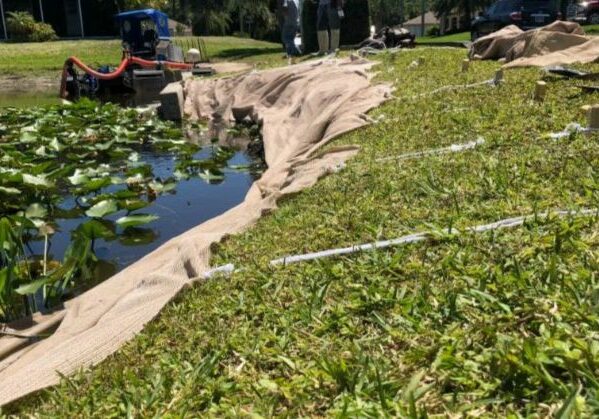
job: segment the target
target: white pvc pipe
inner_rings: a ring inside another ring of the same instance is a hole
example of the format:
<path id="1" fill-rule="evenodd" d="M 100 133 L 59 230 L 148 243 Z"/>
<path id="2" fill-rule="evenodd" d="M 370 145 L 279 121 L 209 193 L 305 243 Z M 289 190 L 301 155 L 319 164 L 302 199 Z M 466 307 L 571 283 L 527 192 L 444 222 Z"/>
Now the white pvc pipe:
<path id="1" fill-rule="evenodd" d="M 431 236 L 432 232 L 428 231 L 408 235 L 395 239 L 351 246 L 351 247 L 332 249 L 322 251 L 299 255 L 288 256 L 270 261 L 270 266 L 285 265 L 331 257 L 350 254 L 401 245 L 420 242 L 428 240 Z M 550 215 L 554 215 L 558 217 L 575 216 L 582 217 L 599 216 L 599 209 L 582 209 L 578 211 L 569 211 L 561 210 L 530 215 L 509 218 L 488 224 L 465 228 L 463 232 L 479 233 L 494 230 L 519 227 L 523 225 L 527 220 L 537 218 L 545 218 Z M 240 271 L 232 264 L 226 264 L 203 273 L 198 279 L 209 279 L 218 274 L 223 274 L 227 276 Z M 462 232 L 457 229 L 443 229 L 445 233 L 458 235 Z"/>
<path id="2" fill-rule="evenodd" d="M 452 153 L 459 152 L 472 149 L 476 147 L 485 143 L 485 140 L 481 137 L 475 139 L 477 140 L 461 144 L 453 144 L 448 147 L 427 150 L 409 153 L 404 154 L 396 156 L 387 157 L 376 159 L 377 162 L 381 162 L 395 160 L 403 160 L 427 156 L 432 155 Z"/>
<path id="3" fill-rule="evenodd" d="M 428 92 L 427 92 L 412 96 L 412 99 L 414 99 L 436 94 L 437 93 L 454 90 L 468 89 L 469 88 L 485 85 L 489 85 L 494 86 L 495 84 L 495 79 L 487 80 L 470 84 L 462 85 L 450 85 L 441 87 Z"/>
<path id="4" fill-rule="evenodd" d="M 356 253 L 359 252 L 424 241 L 430 237 L 431 233 L 430 231 L 405 236 L 395 239 L 366 244 L 357 245 L 349 247 L 333 249 L 300 255 L 288 256 L 270 261 L 271 266 L 284 265 L 330 257 Z M 560 217 L 564 217 L 569 215 L 578 216 L 588 216 L 599 215 L 599 209 L 584 209 L 577 212 L 573 211 L 561 211 L 548 212 L 535 215 L 519 216 L 498 221 L 493 223 L 466 228 L 464 232 L 471 232 L 476 233 L 499 229 L 510 228 L 517 227 L 523 225 L 526 220 L 538 217 L 544 218 L 551 214 Z M 446 233 L 460 234 L 460 231 L 456 229 L 444 229 Z"/>
<path id="5" fill-rule="evenodd" d="M 210 279 L 214 276 L 218 274 L 222 274 L 229 275 L 235 271 L 235 266 L 232 264 L 228 264 L 210 270 L 203 273 L 200 277 L 202 279 Z"/>

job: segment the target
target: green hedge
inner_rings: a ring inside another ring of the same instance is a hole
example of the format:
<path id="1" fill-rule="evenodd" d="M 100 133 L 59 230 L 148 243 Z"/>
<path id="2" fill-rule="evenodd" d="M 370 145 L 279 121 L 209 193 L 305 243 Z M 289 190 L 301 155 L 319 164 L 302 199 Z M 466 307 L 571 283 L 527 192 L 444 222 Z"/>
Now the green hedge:
<path id="1" fill-rule="evenodd" d="M 346 0 L 346 4 L 344 9 L 345 17 L 342 21 L 341 28 L 341 45 L 347 46 L 358 44 L 369 36 L 370 32 L 370 21 L 368 0 Z M 302 19 L 302 40 L 305 54 L 318 51 L 318 45 L 316 33 L 316 25 L 318 4 L 318 0 L 305 0 L 303 4 Z"/>
<path id="2" fill-rule="evenodd" d="M 58 39 L 55 32 L 51 25 L 41 22 L 36 22 L 31 14 L 24 12 L 9 12 L 8 11 L 6 21 L 7 30 L 11 41 L 18 42 L 43 42 Z"/>

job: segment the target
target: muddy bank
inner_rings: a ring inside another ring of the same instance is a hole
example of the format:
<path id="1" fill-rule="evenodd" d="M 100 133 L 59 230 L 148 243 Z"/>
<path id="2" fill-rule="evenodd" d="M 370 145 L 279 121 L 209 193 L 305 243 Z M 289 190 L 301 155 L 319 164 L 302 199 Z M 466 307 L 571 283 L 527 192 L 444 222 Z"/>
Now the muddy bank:
<path id="1" fill-rule="evenodd" d="M 0 74 L 0 90 L 8 90 L 18 92 L 34 92 L 55 90 L 59 92 L 61 72 L 57 71 L 54 73 L 50 73 L 42 75 L 6 75 Z M 248 71 L 252 69 L 251 65 L 247 63 L 237 62 L 215 62 L 215 63 L 206 64 L 213 68 L 217 74 L 230 74 Z"/>
<path id="2" fill-rule="evenodd" d="M 4 75 L 0 74 L 0 90 L 4 91 L 25 92 L 37 92 L 54 90 L 58 93 L 60 81 L 60 71 L 55 74 L 39 75 L 26 76 L 20 75 Z"/>

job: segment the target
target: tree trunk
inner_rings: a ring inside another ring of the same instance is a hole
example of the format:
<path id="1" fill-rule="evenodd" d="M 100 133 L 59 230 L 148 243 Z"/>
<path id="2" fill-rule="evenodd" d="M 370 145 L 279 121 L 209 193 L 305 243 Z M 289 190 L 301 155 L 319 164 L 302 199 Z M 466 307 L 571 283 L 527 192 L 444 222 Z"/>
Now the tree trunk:
<path id="1" fill-rule="evenodd" d="M 244 32 L 244 24 L 243 26 L 244 20 L 244 16 L 243 7 L 240 3 L 239 8 L 239 15 L 240 33 L 243 34 Z"/>
<path id="2" fill-rule="evenodd" d="M 405 15 L 404 0 L 399 0 L 399 9 L 400 23 L 402 23 L 406 21 Z"/>

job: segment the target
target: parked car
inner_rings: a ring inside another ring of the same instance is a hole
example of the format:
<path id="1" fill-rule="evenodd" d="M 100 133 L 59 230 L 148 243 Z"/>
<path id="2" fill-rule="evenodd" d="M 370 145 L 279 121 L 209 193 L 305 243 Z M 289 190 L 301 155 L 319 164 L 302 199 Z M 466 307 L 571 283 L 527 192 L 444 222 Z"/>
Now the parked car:
<path id="1" fill-rule="evenodd" d="M 562 18 L 558 6 L 558 2 L 553 0 L 535 0 L 531 1 L 523 0 L 499 0 L 491 5 L 487 10 L 472 21 L 471 30 L 471 36 L 473 40 L 501 29 L 506 26 L 514 24 L 523 29 L 526 30 L 546 25 Z"/>
<path id="2" fill-rule="evenodd" d="M 599 0 L 594 0 L 592 1 L 585 1 L 573 2 L 568 5 L 567 12 L 567 19 L 571 21 L 575 21 L 581 23 L 599 24 Z"/>

